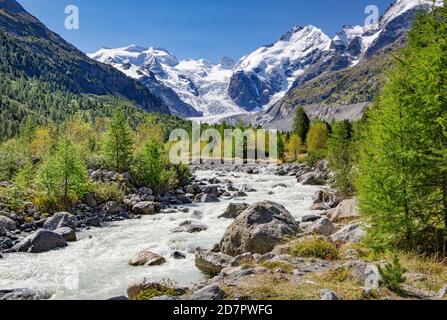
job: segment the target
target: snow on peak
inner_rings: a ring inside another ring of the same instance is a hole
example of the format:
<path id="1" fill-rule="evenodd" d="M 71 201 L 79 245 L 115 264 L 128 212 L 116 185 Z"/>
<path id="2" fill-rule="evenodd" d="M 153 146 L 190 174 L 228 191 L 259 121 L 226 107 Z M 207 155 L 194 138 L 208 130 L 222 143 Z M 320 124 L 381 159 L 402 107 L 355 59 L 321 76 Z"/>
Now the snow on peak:
<path id="1" fill-rule="evenodd" d="M 384 25 L 412 9 L 418 7 L 431 7 L 433 4 L 433 0 L 396 0 L 391 6 L 385 13 L 383 17 L 380 22 L 382 26 Z M 436 6 L 442 6 L 444 2 L 443 0 L 436 0 L 435 3 Z"/>

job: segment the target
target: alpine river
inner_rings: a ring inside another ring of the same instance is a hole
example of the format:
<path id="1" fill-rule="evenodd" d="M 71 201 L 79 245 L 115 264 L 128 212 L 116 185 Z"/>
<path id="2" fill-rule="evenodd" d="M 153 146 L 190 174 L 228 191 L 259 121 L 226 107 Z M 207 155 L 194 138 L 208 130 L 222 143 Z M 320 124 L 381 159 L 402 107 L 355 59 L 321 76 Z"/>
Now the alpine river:
<path id="1" fill-rule="evenodd" d="M 225 210 L 230 202 L 243 202 L 251 204 L 258 201 L 270 200 L 282 204 L 297 218 L 310 213 L 308 209 L 312 203 L 312 196 L 318 188 L 299 185 L 294 177 L 282 177 L 274 175 L 269 168 L 264 168 L 260 175 L 252 175 L 236 172 L 227 172 L 226 177 L 233 181 L 235 187 L 246 185 L 257 190 L 244 198 L 228 200 L 221 199 L 221 203 L 203 203 L 184 206 L 190 209 L 189 213 L 178 212 L 144 217 L 139 220 L 131 220 L 109 224 L 102 227 L 84 231 L 78 233 L 78 242 L 70 243 L 67 248 L 40 254 L 7 254 L 0 261 L 0 289 L 28 288 L 41 292 L 49 293 L 53 299 L 80 299 L 84 300 L 107 299 L 116 296 L 126 295 L 126 291 L 129 285 L 145 278 L 156 281 L 169 279 L 183 285 L 197 283 L 204 277 L 194 264 L 194 252 L 197 247 L 208 248 L 219 242 L 232 220 L 218 218 Z M 126 262 L 140 251 L 146 249 L 161 255 L 167 259 L 167 264 L 155 267 L 132 267 Z M 205 224 L 209 230 L 194 234 L 182 233 L 172 233 L 172 229 L 178 227 L 181 222 L 200 218 L 200 223 Z M 216 177 L 215 171 L 199 171 L 195 173 L 199 179 Z M 188 254 L 185 260 L 176 260 L 171 257 L 172 252 L 177 250 Z M 224 178 L 217 175 L 218 180 Z"/>

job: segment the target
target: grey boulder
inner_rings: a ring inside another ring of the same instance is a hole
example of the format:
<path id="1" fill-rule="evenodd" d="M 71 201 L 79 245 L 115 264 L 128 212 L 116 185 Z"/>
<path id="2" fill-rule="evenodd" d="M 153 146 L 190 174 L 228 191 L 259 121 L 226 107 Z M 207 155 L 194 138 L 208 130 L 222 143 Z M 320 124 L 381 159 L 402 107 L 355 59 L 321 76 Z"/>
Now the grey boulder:
<path id="1" fill-rule="evenodd" d="M 68 213 L 64 212 L 58 212 L 60 213 L 55 213 L 52 217 L 47 220 L 44 225 L 44 229 L 52 231 L 54 231 L 58 229 L 67 227 L 73 229 L 75 229 L 75 217 L 72 215 Z"/>
<path id="2" fill-rule="evenodd" d="M 240 214 L 228 228 L 224 235 L 220 245 L 222 253 L 232 256 L 237 256 L 249 252 L 255 254 L 264 254 L 273 250 L 275 246 L 279 244 L 288 236 L 293 236 L 301 232 L 298 223 L 292 216 L 282 205 L 268 201 L 255 203 Z"/>
<path id="3" fill-rule="evenodd" d="M 339 243 L 356 243 L 361 242 L 366 235 L 366 232 L 360 223 L 348 225 L 332 235 L 331 238 L 332 242 Z"/>
<path id="4" fill-rule="evenodd" d="M 40 253 L 49 251 L 60 248 L 66 247 L 67 243 L 62 236 L 54 232 L 47 230 L 42 229 L 29 236 L 12 248 L 15 251 L 33 253 Z"/>
<path id="5" fill-rule="evenodd" d="M 63 239 L 68 242 L 74 242 L 78 239 L 74 230 L 68 227 L 61 227 L 63 228 L 56 229 L 54 232 L 62 236 Z"/>
<path id="6" fill-rule="evenodd" d="M 0 224 L 3 228 L 7 230 L 12 231 L 16 230 L 17 226 L 16 222 L 10 218 L 2 215 L 0 215 Z"/>

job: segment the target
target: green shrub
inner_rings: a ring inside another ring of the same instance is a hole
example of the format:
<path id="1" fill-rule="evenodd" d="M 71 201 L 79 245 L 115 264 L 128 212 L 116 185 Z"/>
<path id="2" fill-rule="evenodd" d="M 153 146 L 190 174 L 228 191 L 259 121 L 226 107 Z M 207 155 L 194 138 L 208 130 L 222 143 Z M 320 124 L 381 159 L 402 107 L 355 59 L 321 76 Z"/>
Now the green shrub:
<path id="1" fill-rule="evenodd" d="M 121 201 L 125 196 L 125 192 L 119 185 L 115 183 L 100 182 L 96 182 L 91 185 L 92 187 L 92 192 L 95 196 L 96 200 L 100 203 L 104 203 L 108 201 Z"/>
<path id="2" fill-rule="evenodd" d="M 396 254 L 391 263 L 387 263 L 384 267 L 378 266 L 381 275 L 384 283 L 387 288 L 392 291 L 399 293 L 401 292 L 401 284 L 407 281 L 403 275 L 406 272 L 405 268 L 401 265 L 400 260 Z"/>
<path id="3" fill-rule="evenodd" d="M 313 258 L 318 258 L 328 260 L 335 260 L 339 258 L 339 254 L 338 250 L 334 244 L 325 240 L 319 239 L 314 237 L 314 238 L 298 241 L 292 242 L 290 248 L 290 255 L 295 256 Z"/>

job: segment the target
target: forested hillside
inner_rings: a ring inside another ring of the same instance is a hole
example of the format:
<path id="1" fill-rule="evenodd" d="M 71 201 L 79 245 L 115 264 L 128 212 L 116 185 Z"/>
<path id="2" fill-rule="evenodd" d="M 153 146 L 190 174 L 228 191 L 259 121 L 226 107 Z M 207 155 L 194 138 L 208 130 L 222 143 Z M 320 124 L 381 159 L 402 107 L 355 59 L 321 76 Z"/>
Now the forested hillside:
<path id="1" fill-rule="evenodd" d="M 109 109 L 119 100 L 127 100 L 146 111 L 170 114 L 167 107 L 146 88 L 142 85 L 109 66 L 104 65 L 90 59 L 77 49 L 49 30 L 35 18 L 29 14 L 14 0 L 0 0 L 0 56 L 1 60 L 0 71 L 1 78 L 0 97 L 1 106 L 0 113 L 1 128 L 0 137 L 10 137 L 16 133 L 25 114 L 35 114 L 37 119 L 43 120 L 47 118 L 58 121 L 79 110 L 89 110 L 90 115 L 104 114 Z"/>

